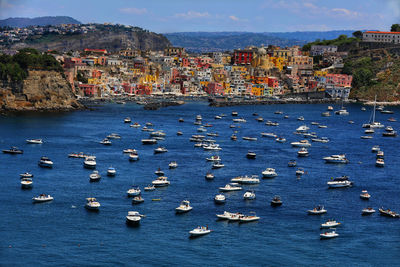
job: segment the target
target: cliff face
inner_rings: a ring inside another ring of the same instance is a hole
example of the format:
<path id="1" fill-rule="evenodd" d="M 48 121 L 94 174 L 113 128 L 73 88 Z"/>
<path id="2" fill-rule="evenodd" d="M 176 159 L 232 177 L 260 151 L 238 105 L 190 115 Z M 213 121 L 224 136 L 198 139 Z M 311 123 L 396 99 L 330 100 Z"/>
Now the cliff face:
<path id="1" fill-rule="evenodd" d="M 53 71 L 29 71 L 29 76 L 22 82 L 17 83 L 6 81 L 0 81 L 0 111 L 45 111 L 68 110 L 78 109 L 83 107 L 76 99 L 68 82 L 64 79 L 60 73 Z"/>

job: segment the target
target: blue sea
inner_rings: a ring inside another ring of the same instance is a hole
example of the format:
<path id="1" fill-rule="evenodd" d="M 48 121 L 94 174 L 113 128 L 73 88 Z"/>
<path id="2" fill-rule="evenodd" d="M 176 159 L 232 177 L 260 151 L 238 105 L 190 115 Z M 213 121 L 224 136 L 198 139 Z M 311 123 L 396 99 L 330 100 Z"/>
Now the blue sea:
<path id="1" fill-rule="evenodd" d="M 184 105 L 148 111 L 135 104 L 106 104 L 89 110 L 64 113 L 0 116 L 0 149 L 16 146 L 24 150 L 22 155 L 0 154 L 0 265 L 7 266 L 104 266 L 116 265 L 139 266 L 291 266 L 398 266 L 400 258 L 400 220 L 380 216 L 378 210 L 382 206 L 400 212 L 400 154 L 398 138 L 382 137 L 383 129 L 376 130 L 373 139 L 364 140 L 359 137 L 365 133 L 361 125 L 370 119 L 371 107 L 363 112 L 360 105 L 347 105 L 350 116 L 321 117 L 328 105 L 276 105 L 227 107 L 221 108 L 209 107 L 207 102 L 190 102 Z M 241 175 L 260 175 L 268 167 L 275 168 L 279 176 L 273 179 L 263 179 L 257 186 L 244 186 L 244 190 L 227 194 L 226 205 L 216 205 L 213 200 L 219 187 L 229 183 L 231 178 Z M 197 114 L 203 115 L 203 123 L 213 124 L 207 132 L 218 132 L 220 137 L 214 137 L 223 149 L 216 153 L 197 148 L 188 140 L 192 134 L 199 134 L 194 123 Z M 330 139 L 329 143 L 312 143 L 309 157 L 297 158 L 297 148 L 292 148 L 290 142 L 301 140 L 301 136 L 292 134 L 301 124 L 307 124 L 312 132 Z M 149 137 L 147 133 L 122 122 L 128 116 L 143 126 L 147 122 L 152 122 L 154 130 L 164 130 L 168 136 L 158 144 L 167 147 L 168 153 L 154 155 L 153 151 L 158 145 L 143 146 L 140 139 Z M 141 192 L 145 202 L 134 206 L 125 193 L 133 185 L 138 185 L 142 190 L 156 178 L 154 172 L 160 167 L 171 182 L 170 186 L 150 192 Z M 102 176 L 100 183 L 89 183 L 89 174 L 93 171 L 83 168 L 83 159 L 67 158 L 70 152 L 83 152 L 97 156 L 97 169 Z M 262 218 L 257 222 L 242 224 L 216 220 L 216 215 L 225 211 L 249 213 L 254 212 Z M 320 224 L 329 219 L 336 219 L 343 224 L 337 228 L 338 238 L 320 241 Z M 327 189 L 327 180 L 347 174 L 354 183 L 354 187 L 343 189 Z M 205 174 L 211 170 L 211 163 L 204 158 L 219 154 L 226 167 L 211 171 L 216 176 L 213 181 L 205 181 Z M 146 215 L 139 227 L 128 227 L 124 221 L 128 211 L 136 211 Z M 343 165 L 325 164 L 322 157 L 345 152 L 350 162 Z M 27 171 L 34 174 L 34 187 L 30 190 L 21 190 L 19 174 Z M 373 145 L 379 145 L 385 154 L 385 168 L 375 168 L 375 154 L 370 152 Z M 214 232 L 191 240 L 188 232 L 200 225 L 208 225 Z M 387 122 L 388 117 L 397 117 L 400 108 L 393 108 L 395 115 L 377 114 L 377 120 L 399 131 L 399 122 Z M 84 208 L 86 197 L 96 197 L 101 204 L 100 212 L 90 212 Z M 190 200 L 193 211 L 177 216 L 174 210 L 184 198 Z M 118 133 L 123 137 L 107 147 L 98 143 L 109 133 Z M 42 193 L 54 195 L 54 202 L 33 204 L 31 198 Z M 298 180 L 295 175 L 296 168 L 286 166 L 290 159 L 296 159 L 299 167 L 303 167 L 307 173 Z M 41 156 L 47 156 L 55 162 L 53 169 L 41 169 L 37 164 Z M 307 216 L 307 210 L 323 204 L 329 212 L 321 216 Z M 278 143 L 272 138 L 262 138 L 260 132 L 273 132 L 288 139 L 286 143 Z M 140 161 L 130 162 L 122 149 L 133 148 L 138 150 Z M 233 111 L 237 111 L 248 123 L 235 123 L 239 128 L 231 128 Z M 247 188 L 256 192 L 256 200 L 245 201 L 242 196 Z M 270 202 L 274 195 L 280 195 L 284 204 L 280 207 L 272 208 Z M 370 216 L 361 216 L 361 210 L 370 205 L 378 212 Z M 30 138 L 43 138 L 44 144 L 30 145 L 24 141 Z M 107 177 L 106 172 L 109 166 L 115 167 L 118 173 L 114 178 Z M 369 201 L 361 200 L 359 196 L 364 188 L 372 195 Z M 255 151 L 258 157 L 254 160 L 245 158 L 249 149 Z M 176 160 L 179 168 L 168 170 L 168 163 Z M 267 120 L 280 122 L 278 127 L 265 126 Z M 264 123 L 256 122 L 254 111 L 265 119 Z M 255 142 L 242 140 L 243 136 L 259 137 Z M 220 120 L 213 119 L 220 112 L 228 115 Z M 311 121 L 326 125 L 326 129 L 311 125 Z M 238 141 L 232 141 L 229 137 L 237 130 Z M 305 122 L 297 121 L 298 116 L 304 116 Z M 283 115 L 273 114 L 277 110 L 284 111 Z M 183 131 L 183 136 L 177 136 L 177 131 Z M 183 123 L 178 122 L 179 117 L 184 119 Z"/>

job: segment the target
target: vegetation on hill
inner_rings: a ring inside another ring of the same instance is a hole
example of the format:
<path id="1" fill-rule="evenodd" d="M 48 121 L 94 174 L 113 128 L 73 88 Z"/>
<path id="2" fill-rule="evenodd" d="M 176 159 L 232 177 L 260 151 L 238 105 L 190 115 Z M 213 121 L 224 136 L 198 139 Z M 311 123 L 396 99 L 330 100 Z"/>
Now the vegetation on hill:
<path id="1" fill-rule="evenodd" d="M 9 18 L 2 20 L 0 20 L 0 26 L 20 27 L 35 26 L 57 25 L 64 24 L 80 24 L 82 23 L 76 20 L 71 17 L 65 16 L 43 16 L 45 17 L 27 18 Z"/>
<path id="2" fill-rule="evenodd" d="M 338 38 L 330 40 L 321 40 L 317 39 L 316 41 L 312 42 L 309 43 L 303 46 L 302 50 L 305 51 L 310 51 L 312 45 L 334 45 L 339 47 L 342 46 L 356 43 L 361 41 L 362 34 L 362 32 L 360 37 L 359 31 L 353 33 L 353 37 L 349 37 L 346 35 L 340 35 Z"/>
<path id="3" fill-rule="evenodd" d="M 36 50 L 30 48 L 26 48 L 20 50 L 16 55 L 12 56 L 4 55 L 0 55 L 0 80 L 23 81 L 28 75 L 28 70 L 32 69 L 39 70 L 51 70 L 61 72 L 63 71 L 62 67 L 58 61 L 52 56 L 47 54 L 42 54 Z"/>

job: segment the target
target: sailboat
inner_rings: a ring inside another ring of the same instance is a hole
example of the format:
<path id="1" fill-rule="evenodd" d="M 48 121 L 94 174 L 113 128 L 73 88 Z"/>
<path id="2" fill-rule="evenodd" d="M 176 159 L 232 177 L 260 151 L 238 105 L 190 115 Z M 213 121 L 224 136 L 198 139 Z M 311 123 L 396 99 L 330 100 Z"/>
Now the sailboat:
<path id="1" fill-rule="evenodd" d="M 346 109 L 343 104 L 343 97 L 342 100 L 342 106 L 340 110 L 335 111 L 335 114 L 338 115 L 349 115 L 349 113 Z"/>
<path id="2" fill-rule="evenodd" d="M 372 121 L 370 118 L 370 122 L 361 126 L 364 128 L 384 128 L 384 125 L 379 122 L 375 121 L 376 109 L 376 98 L 377 96 L 375 95 L 374 105 L 372 115 Z"/>

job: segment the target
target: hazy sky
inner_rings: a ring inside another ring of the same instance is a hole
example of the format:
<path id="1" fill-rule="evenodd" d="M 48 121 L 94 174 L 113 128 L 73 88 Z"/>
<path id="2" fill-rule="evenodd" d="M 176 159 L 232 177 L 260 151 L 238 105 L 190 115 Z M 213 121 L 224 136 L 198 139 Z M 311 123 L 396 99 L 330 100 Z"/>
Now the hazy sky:
<path id="1" fill-rule="evenodd" d="M 70 16 L 84 23 L 91 22 L 110 22 L 137 26 L 157 32 L 208 31 L 242 31 L 265 32 L 290 31 L 316 31 L 350 29 L 368 29 L 389 30 L 391 23 L 400 23 L 400 0 L 245 0 L 131 0 L 0 0 L 0 19 L 11 17 L 30 17 L 63 15 Z"/>

